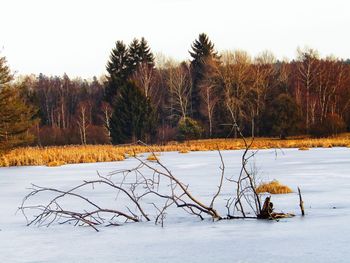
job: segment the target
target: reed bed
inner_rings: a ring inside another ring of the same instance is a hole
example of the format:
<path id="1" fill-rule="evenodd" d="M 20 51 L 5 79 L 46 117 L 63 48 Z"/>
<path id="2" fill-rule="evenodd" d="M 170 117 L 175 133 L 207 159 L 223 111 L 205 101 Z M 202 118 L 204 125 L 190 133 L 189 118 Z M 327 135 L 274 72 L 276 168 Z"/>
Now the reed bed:
<path id="1" fill-rule="evenodd" d="M 67 164 L 101 162 L 121 161 L 127 158 L 141 153 L 153 151 L 154 152 L 161 152 L 176 151 L 180 153 L 185 153 L 193 151 L 210 151 L 219 149 L 222 150 L 237 150 L 245 148 L 243 140 L 239 139 L 208 139 L 202 140 L 187 141 L 182 143 L 175 142 L 171 142 L 165 145 L 154 145 L 150 146 L 134 145 L 121 146 L 103 145 L 71 146 L 37 147 L 32 147 L 18 148 L 0 156 L 0 166 L 4 167 L 11 166 L 25 166 L 40 165 L 55 166 Z M 322 147 L 326 148 L 333 147 L 350 147 L 350 134 L 346 134 L 337 137 L 316 139 L 312 138 L 297 138 L 285 140 L 270 138 L 255 138 L 251 149 L 289 148 L 295 148 L 303 150 L 318 147 Z"/>
<path id="2" fill-rule="evenodd" d="M 280 184 L 280 182 L 276 180 L 273 180 L 273 181 L 266 183 L 264 183 L 257 187 L 256 190 L 257 193 L 262 193 L 279 194 L 286 194 L 294 192 L 287 186 Z"/>

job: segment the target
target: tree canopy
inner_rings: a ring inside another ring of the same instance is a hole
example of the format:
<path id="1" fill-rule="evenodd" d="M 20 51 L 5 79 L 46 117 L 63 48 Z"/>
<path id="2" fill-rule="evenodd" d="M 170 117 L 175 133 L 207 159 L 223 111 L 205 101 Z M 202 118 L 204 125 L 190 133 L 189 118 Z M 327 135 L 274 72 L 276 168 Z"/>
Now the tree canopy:
<path id="1" fill-rule="evenodd" d="M 191 47 L 192 51 L 189 51 L 191 58 L 192 56 L 191 65 L 192 84 L 191 103 L 192 117 L 196 119 L 203 120 L 204 118 L 201 113 L 200 109 L 203 103 L 200 94 L 200 89 L 201 84 L 205 81 L 206 73 L 211 71 L 211 67 L 215 66 L 215 62 L 218 62 L 219 57 L 216 51 L 215 52 L 214 44 L 210 41 L 208 36 L 203 32 L 193 43 Z"/>
<path id="2" fill-rule="evenodd" d="M 106 75 L 90 80 L 69 77 L 65 74 L 61 76 L 32 75 L 13 77 L 4 57 L 0 57 L 1 123 L 1 143 L 12 140 L 14 146 L 31 140 L 19 140 L 25 135 L 35 134 L 33 145 L 57 145 L 85 143 L 89 144 L 124 143 L 132 142 L 139 139 L 161 143 L 177 139 L 182 140 L 199 135 L 203 138 L 219 138 L 236 137 L 238 133 L 236 122 L 245 136 L 276 136 L 285 137 L 293 134 L 297 135 L 325 136 L 350 130 L 350 67 L 349 60 L 332 57 L 321 57 L 315 49 L 298 49 L 297 57 L 290 61 L 278 61 L 271 52 L 266 51 L 254 56 L 243 50 L 228 50 L 219 54 L 216 50 L 214 44 L 205 33 L 201 33 L 189 47 L 190 60 L 179 61 L 163 56 L 154 56 L 148 43 L 144 38 L 135 39 L 126 44 L 122 41 L 115 42 L 106 65 Z M 36 116 L 41 120 L 34 129 L 29 129 L 34 119 L 35 108 L 39 110 Z"/>
<path id="3" fill-rule="evenodd" d="M 111 138 L 113 144 L 131 143 L 140 140 L 148 142 L 151 140 L 155 132 L 156 122 L 154 110 L 150 102 L 133 82 L 127 82 L 121 89 L 120 94 L 116 101 L 111 120 Z"/>
<path id="4" fill-rule="evenodd" d="M 35 122 L 34 116 L 36 112 L 32 106 L 26 104 L 20 96 L 20 90 L 14 85 L 10 83 L 13 78 L 7 65 L 6 64 L 6 60 L 3 56 L 0 60 L 0 150 L 6 150 L 10 148 L 30 142 L 34 137 L 27 131 L 33 126 Z"/>

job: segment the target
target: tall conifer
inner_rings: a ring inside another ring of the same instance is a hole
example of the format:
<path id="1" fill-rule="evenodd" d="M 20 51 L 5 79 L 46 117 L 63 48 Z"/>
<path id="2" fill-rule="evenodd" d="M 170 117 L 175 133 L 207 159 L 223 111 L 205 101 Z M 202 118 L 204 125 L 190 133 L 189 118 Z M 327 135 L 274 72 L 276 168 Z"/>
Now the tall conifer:
<path id="1" fill-rule="evenodd" d="M 126 81 L 130 75 L 130 71 L 128 65 L 128 50 L 125 44 L 121 41 L 117 41 L 115 48 L 112 49 L 109 60 L 106 67 L 107 73 L 108 71 L 107 81 L 105 84 L 105 97 L 108 102 L 112 103 L 118 93 L 120 88 Z"/>
<path id="2" fill-rule="evenodd" d="M 129 48 L 129 61 L 128 66 L 129 64 L 129 69 L 131 72 L 135 72 L 141 64 L 145 63 L 152 67 L 154 67 L 154 56 L 151 51 L 147 41 L 142 36 L 141 40 L 136 39 L 136 38 L 130 43 Z"/>
<path id="3" fill-rule="evenodd" d="M 1 57 L 0 60 L 0 150 L 6 150 L 19 145 L 30 142 L 34 137 L 27 132 L 33 126 L 35 122 L 34 116 L 36 112 L 34 108 L 24 102 L 20 97 L 20 91 L 10 83 L 13 78 L 7 65 L 5 57 Z"/>
<path id="4" fill-rule="evenodd" d="M 201 102 L 200 95 L 200 85 L 205 77 L 205 73 L 208 59 L 218 60 L 220 59 L 214 48 L 214 44 L 209 40 L 208 36 L 204 33 L 199 35 L 198 39 L 194 41 L 191 47 L 193 51 L 189 51 L 191 58 L 192 56 L 191 67 L 192 81 L 191 104 L 191 109 L 193 118 L 197 119 L 202 119 L 200 112 L 200 106 Z"/>
<path id="5" fill-rule="evenodd" d="M 111 136 L 113 144 L 117 144 L 135 142 L 139 140 L 147 141 L 155 132 L 155 116 L 153 108 L 150 102 L 133 82 L 127 82 L 121 89 L 120 94 L 116 101 L 111 121 Z"/>

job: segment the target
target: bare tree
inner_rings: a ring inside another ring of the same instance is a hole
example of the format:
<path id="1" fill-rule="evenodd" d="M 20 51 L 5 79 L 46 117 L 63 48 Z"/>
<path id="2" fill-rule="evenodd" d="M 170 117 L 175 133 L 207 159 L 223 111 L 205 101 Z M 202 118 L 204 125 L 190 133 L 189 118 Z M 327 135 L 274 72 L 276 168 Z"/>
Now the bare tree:
<path id="1" fill-rule="evenodd" d="M 170 108 L 171 115 L 176 116 L 174 117 L 185 119 L 188 115 L 188 110 L 191 92 L 191 88 L 192 84 L 190 71 L 188 65 L 183 63 L 179 64 L 174 61 L 170 60 L 169 62 L 168 73 L 167 85 L 171 97 L 169 106 Z"/>
<path id="2" fill-rule="evenodd" d="M 135 80 L 138 85 L 142 90 L 147 98 L 152 98 L 157 92 L 156 87 L 157 87 L 154 83 L 154 68 L 147 63 L 141 63 L 138 67 L 132 78 Z"/>
<path id="3" fill-rule="evenodd" d="M 204 64 L 205 65 L 204 72 L 204 77 L 199 84 L 200 88 L 200 95 L 204 104 L 204 108 L 200 110 L 202 111 L 202 115 L 208 117 L 209 129 L 209 137 L 212 137 L 213 129 L 213 121 L 214 111 L 217 104 L 220 98 L 218 93 L 219 83 L 219 75 L 220 77 L 219 69 L 219 65 L 217 60 L 209 56 Z"/>
<path id="4" fill-rule="evenodd" d="M 272 53 L 268 51 L 264 51 L 254 59 L 254 63 L 252 66 L 253 83 L 250 89 L 249 93 L 250 95 L 247 99 L 246 105 L 248 106 L 248 114 L 250 115 L 251 129 L 251 135 L 255 137 L 255 131 L 257 131 L 257 135 L 259 135 L 259 121 L 261 113 L 264 110 L 266 97 L 269 88 L 272 88 L 272 77 L 274 76 L 276 59 Z"/>
<path id="5" fill-rule="evenodd" d="M 243 51 L 236 51 L 232 52 L 228 51 L 221 54 L 223 64 L 220 68 L 220 77 L 223 84 L 225 97 L 225 104 L 231 116 L 231 120 L 241 126 L 242 126 L 242 121 L 247 118 L 245 107 L 246 100 L 248 91 L 252 85 L 252 68 L 251 66 L 252 62 L 250 57 L 247 52 Z M 234 129 L 234 135 L 236 139 L 238 137 L 238 133 L 236 129 Z"/>
<path id="6" fill-rule="evenodd" d="M 317 101 L 318 115 L 317 122 L 322 124 L 329 113 L 342 112 L 338 109 L 332 109 L 332 104 L 336 104 L 339 105 L 339 103 L 333 103 L 336 99 L 337 95 L 342 88 L 346 82 L 347 77 L 345 73 L 345 69 L 344 64 L 340 62 L 336 59 L 331 57 L 329 57 L 320 61 L 319 71 L 318 71 L 315 88 L 315 92 L 317 97 Z"/>
<path id="7" fill-rule="evenodd" d="M 298 48 L 297 53 L 298 51 L 298 61 L 299 59 L 298 68 L 299 76 L 298 80 L 300 81 L 302 87 L 305 91 L 305 104 L 306 126 L 306 132 L 310 131 L 309 130 L 311 121 L 310 120 L 311 107 L 312 103 L 311 102 L 311 98 L 310 94 L 315 87 L 315 83 L 318 69 L 319 65 L 318 54 L 315 50 L 308 48 L 303 49 Z"/>
<path id="8" fill-rule="evenodd" d="M 77 123 L 79 130 L 81 140 L 81 144 L 86 145 L 87 143 L 87 130 L 90 122 L 88 118 L 88 105 L 85 103 L 80 103 L 79 106 L 78 111 L 79 109 Z"/>
<path id="9" fill-rule="evenodd" d="M 103 102 L 105 103 L 102 103 L 103 120 L 105 129 L 109 139 L 110 137 L 111 139 L 111 132 L 110 134 L 111 125 L 110 127 L 111 122 L 112 112 L 112 108 L 109 103 Z"/>

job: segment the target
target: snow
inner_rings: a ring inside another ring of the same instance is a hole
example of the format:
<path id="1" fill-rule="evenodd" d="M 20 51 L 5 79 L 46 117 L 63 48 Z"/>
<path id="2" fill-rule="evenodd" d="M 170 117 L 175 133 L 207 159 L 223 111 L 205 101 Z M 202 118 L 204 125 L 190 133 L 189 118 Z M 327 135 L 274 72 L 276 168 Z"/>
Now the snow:
<path id="1" fill-rule="evenodd" d="M 264 181 L 276 179 L 292 188 L 296 192 L 298 185 L 302 191 L 306 212 L 305 218 L 300 216 L 298 195 L 296 193 L 285 195 L 272 195 L 276 210 L 295 213 L 296 217 L 279 221 L 237 220 L 214 222 L 208 219 L 202 221 L 176 210 L 167 215 L 164 228 L 151 222 L 131 223 L 118 227 L 101 227 L 98 233 L 90 228 L 55 224 L 49 227 L 27 227 L 25 219 L 20 212 L 15 213 L 31 183 L 62 188 L 68 188 L 85 180 L 96 178 L 96 171 L 102 174 L 107 174 L 111 171 L 134 166 L 137 160 L 130 159 L 120 162 L 68 165 L 57 167 L 22 167 L 0 168 L 0 262 L 148 262 L 152 263 L 161 262 L 296 262 L 350 262 L 350 255 L 348 251 L 350 236 L 350 148 L 339 148 L 323 149 L 300 151 L 296 149 L 270 150 L 260 150 L 253 162 L 259 173 L 259 177 Z M 174 152 L 162 153 L 160 159 L 171 171 L 188 184 L 192 192 L 203 200 L 210 200 L 218 185 L 220 160 L 217 152 L 192 152 L 184 155 Z M 242 151 L 226 151 L 222 153 L 228 170 L 226 176 L 237 174 L 239 170 Z M 225 212 L 224 202 L 230 192 L 230 187 L 225 187 L 222 198 L 217 201 L 221 213 Z M 93 192 L 97 199 L 105 200 L 109 197 L 114 198 L 115 194 L 99 190 Z"/>

